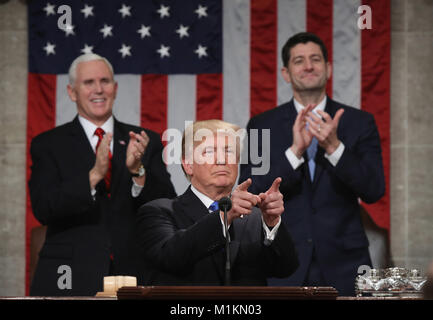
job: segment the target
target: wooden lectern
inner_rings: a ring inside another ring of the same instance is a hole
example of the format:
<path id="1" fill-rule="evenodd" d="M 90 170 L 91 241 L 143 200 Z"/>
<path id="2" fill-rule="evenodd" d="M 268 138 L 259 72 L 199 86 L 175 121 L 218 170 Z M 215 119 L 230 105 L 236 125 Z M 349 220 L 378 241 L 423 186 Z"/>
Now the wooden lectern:
<path id="1" fill-rule="evenodd" d="M 117 292 L 117 298 L 121 300 L 177 300 L 181 299 L 188 300 L 312 300 L 335 300 L 338 295 L 337 290 L 331 287 L 266 287 L 226 286 L 218 287 L 220 286 L 138 286 L 136 287 L 122 287 Z"/>

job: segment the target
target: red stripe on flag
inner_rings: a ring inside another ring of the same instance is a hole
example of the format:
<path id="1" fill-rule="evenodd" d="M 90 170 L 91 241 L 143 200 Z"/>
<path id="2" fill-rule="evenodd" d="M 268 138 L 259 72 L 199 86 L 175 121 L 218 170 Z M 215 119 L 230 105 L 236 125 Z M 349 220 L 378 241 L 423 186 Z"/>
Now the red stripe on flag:
<path id="1" fill-rule="evenodd" d="M 372 14 L 372 29 L 365 29 L 361 31 L 361 37 L 362 59 L 361 68 L 362 84 L 361 103 L 362 109 L 368 111 L 374 115 L 381 139 L 382 152 L 386 186 L 386 192 L 384 197 L 376 203 L 371 205 L 364 205 L 377 225 L 381 227 L 389 230 L 390 224 L 390 198 L 389 187 L 390 165 L 390 59 L 390 0 L 370 0 L 362 2 L 370 6 Z"/>
<path id="2" fill-rule="evenodd" d="M 141 75 L 141 126 L 153 130 L 161 135 L 167 128 L 167 117 L 168 83 L 168 79 L 167 75 Z"/>
<path id="3" fill-rule="evenodd" d="M 254 116 L 275 107 L 277 103 L 277 20 L 277 0 L 251 0 L 251 25 L 250 40 L 251 44 L 250 59 L 250 101 L 251 105 L 250 114 Z"/>
<path id="4" fill-rule="evenodd" d="M 30 147 L 32 139 L 38 134 L 51 129 L 55 127 L 56 111 L 56 76 L 54 75 L 28 73 L 28 94 L 27 117 L 27 124 L 26 173 L 26 181 L 29 181 L 31 173 L 31 164 Z M 30 281 L 30 244 L 31 232 L 33 228 L 40 224 L 35 218 L 32 211 L 28 186 L 26 183 L 26 273 L 25 277 L 26 281 L 26 295 L 29 295 Z"/>
<path id="5" fill-rule="evenodd" d="M 196 97 L 197 101 L 196 106 L 196 120 L 218 119 L 222 119 L 222 74 L 200 74 L 196 76 Z"/>
<path id="6" fill-rule="evenodd" d="M 322 39 L 327 49 L 328 53 L 328 61 L 332 63 L 333 61 L 332 57 L 333 45 L 333 0 L 307 0 L 307 20 L 306 18 L 307 31 L 315 34 Z M 330 78 L 327 83 L 327 93 L 329 97 L 332 97 L 332 78 Z"/>

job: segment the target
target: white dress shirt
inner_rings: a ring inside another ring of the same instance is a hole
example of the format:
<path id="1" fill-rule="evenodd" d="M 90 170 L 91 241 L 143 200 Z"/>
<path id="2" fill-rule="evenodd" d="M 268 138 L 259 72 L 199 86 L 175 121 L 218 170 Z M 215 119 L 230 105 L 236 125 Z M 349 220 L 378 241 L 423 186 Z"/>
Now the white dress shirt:
<path id="1" fill-rule="evenodd" d="M 274 226 L 271 231 L 264 221 L 262 215 L 262 222 L 263 228 L 265 232 L 265 244 L 269 245 L 275 238 L 276 235 L 279 227 L 281 223 L 281 217 L 280 219 L 276 226 Z M 208 209 L 210 206 L 214 201 L 199 191 L 192 185 L 191 184 L 191 189 L 192 191 L 200 200 Z M 222 217 L 220 215 L 221 224 L 222 222 L 223 234 L 225 238 L 225 234 L 224 221 Z M 230 225 L 227 227 L 230 228 Z"/>
<path id="2" fill-rule="evenodd" d="M 94 152 L 96 153 L 96 146 L 99 139 L 97 135 L 95 135 L 95 131 L 98 127 L 90 121 L 79 115 L 78 117 L 79 121 L 82 126 Z M 114 120 L 113 116 L 109 116 L 111 117 L 101 126 L 105 133 L 112 133 L 114 136 Z M 134 198 L 139 195 L 143 187 L 135 183 L 134 179 L 131 178 L 133 182 L 132 188 L 131 189 L 131 193 Z M 112 155 L 113 153 L 114 140 L 113 138 L 110 144 L 110 149 Z M 91 192 L 92 196 L 94 197 L 96 193 L 96 189 L 92 189 Z"/>
<path id="3" fill-rule="evenodd" d="M 328 160 L 335 168 L 344 151 L 345 146 L 341 141 L 338 147 L 331 155 L 325 153 L 324 155 Z M 289 147 L 286 151 L 285 154 L 293 169 L 296 170 L 304 161 L 304 157 L 298 158 Z M 312 112 L 316 115 L 321 118 L 317 111 L 318 110 L 324 111 L 326 105 L 327 97 L 325 96 L 319 104 L 314 108 Z M 297 113 L 298 113 L 305 107 L 294 98 L 294 103 Z"/>

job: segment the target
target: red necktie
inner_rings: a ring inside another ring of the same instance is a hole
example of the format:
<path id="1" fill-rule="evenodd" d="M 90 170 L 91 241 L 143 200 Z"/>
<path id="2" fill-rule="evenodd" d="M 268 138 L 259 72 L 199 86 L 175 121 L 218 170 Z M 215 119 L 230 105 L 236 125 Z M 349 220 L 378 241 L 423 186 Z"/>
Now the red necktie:
<path id="1" fill-rule="evenodd" d="M 112 155 L 110 149 L 109 151 L 109 166 L 108 170 L 104 179 L 105 181 L 106 187 L 108 191 L 110 190 L 111 182 L 112 161 Z M 95 149 L 96 153 L 102 140 L 105 133 L 105 131 L 101 128 L 97 128 L 94 134 L 98 137 L 98 141 Z"/>

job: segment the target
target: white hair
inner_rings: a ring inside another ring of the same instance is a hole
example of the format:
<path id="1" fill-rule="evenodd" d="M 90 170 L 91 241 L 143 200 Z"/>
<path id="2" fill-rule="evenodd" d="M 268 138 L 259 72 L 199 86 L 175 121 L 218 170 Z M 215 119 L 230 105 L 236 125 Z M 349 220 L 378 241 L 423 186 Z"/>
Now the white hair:
<path id="1" fill-rule="evenodd" d="M 77 57 L 72 63 L 69 69 L 69 83 L 72 87 L 73 86 L 75 82 L 77 74 L 76 75 L 76 70 L 79 63 L 84 62 L 99 60 L 105 62 L 107 66 L 111 72 L 113 77 L 114 77 L 114 73 L 113 68 L 109 61 L 105 58 L 99 55 L 92 53 L 87 53 Z"/>

